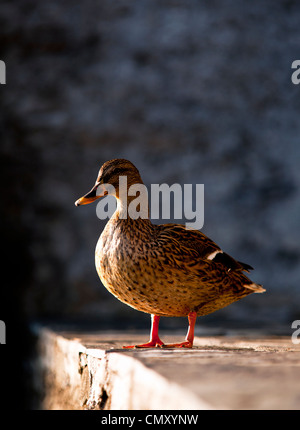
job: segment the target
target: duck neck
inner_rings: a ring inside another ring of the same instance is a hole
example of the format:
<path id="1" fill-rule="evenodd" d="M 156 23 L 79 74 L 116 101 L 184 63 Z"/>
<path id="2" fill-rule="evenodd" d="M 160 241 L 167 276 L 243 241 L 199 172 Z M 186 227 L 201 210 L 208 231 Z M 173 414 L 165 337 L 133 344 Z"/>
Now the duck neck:
<path id="1" fill-rule="evenodd" d="M 148 192 L 146 186 L 142 183 L 134 183 L 128 188 L 124 188 L 120 187 L 119 192 L 117 196 L 117 207 L 115 215 L 118 219 L 129 219 L 133 220 L 142 219 L 149 219 Z"/>

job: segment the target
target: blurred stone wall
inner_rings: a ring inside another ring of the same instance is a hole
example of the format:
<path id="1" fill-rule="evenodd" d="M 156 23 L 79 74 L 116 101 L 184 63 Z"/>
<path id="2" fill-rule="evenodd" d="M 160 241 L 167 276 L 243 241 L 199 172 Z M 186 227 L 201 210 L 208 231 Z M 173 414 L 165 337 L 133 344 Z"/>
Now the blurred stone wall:
<path id="1" fill-rule="evenodd" d="M 101 164 L 108 159 L 122 157 L 130 159 L 139 168 L 145 183 L 205 183 L 205 219 L 203 231 L 229 253 L 255 267 L 252 278 L 266 287 L 267 294 L 252 296 L 220 312 L 221 316 L 249 322 L 252 318 L 269 324 L 299 319 L 300 232 L 300 87 L 291 83 L 291 62 L 300 58 L 300 4 L 296 0 L 212 1 L 154 0 L 87 1 L 55 0 L 47 2 L 14 0 L 1 2 L 0 23 L 2 55 L 7 67 L 7 85 L 1 85 L 1 155 L 2 237 L 7 243 L 5 265 L 10 274 L 6 290 L 21 299 L 21 308 L 30 316 L 105 317 L 124 314 L 137 319 L 138 314 L 118 302 L 101 285 L 94 268 L 94 248 L 105 223 L 97 218 L 95 205 L 76 208 L 73 202 L 91 188 Z"/>

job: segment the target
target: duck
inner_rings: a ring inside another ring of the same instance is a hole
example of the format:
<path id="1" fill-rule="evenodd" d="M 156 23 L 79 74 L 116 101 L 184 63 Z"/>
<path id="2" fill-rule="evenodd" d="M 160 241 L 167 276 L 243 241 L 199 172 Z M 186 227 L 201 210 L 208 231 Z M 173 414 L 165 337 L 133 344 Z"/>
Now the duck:
<path id="1" fill-rule="evenodd" d="M 138 187 L 143 185 L 141 175 L 133 163 L 125 159 L 113 159 L 106 162 L 101 166 L 95 184 L 89 192 L 75 202 L 76 206 L 89 204 L 107 195 L 113 195 L 117 202 L 115 211 L 107 223 L 97 243 L 95 253 L 95 266 L 100 279 L 107 290 L 123 303 L 137 310 L 151 315 L 151 328 L 149 341 L 138 345 L 125 345 L 124 348 L 151 348 L 155 347 L 192 348 L 194 343 L 196 319 L 221 309 L 253 293 L 261 293 L 265 291 L 262 286 L 251 281 L 245 273 L 253 269 L 250 265 L 237 260 L 224 251 L 212 240 L 200 231 L 177 223 L 155 224 L 150 220 L 147 201 L 139 202 L 145 209 L 140 211 L 141 216 L 131 216 L 128 209 L 135 196 L 129 190 L 131 186 Z M 161 317 L 188 317 L 188 332 L 183 342 L 166 344 L 159 338 L 159 322 Z M 125 177 L 127 181 L 119 181 Z"/>

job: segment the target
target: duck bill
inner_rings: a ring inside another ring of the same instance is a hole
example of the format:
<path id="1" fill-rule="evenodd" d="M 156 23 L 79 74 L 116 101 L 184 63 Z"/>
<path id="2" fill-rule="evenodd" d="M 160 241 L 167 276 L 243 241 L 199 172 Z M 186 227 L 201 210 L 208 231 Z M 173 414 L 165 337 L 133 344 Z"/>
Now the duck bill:
<path id="1" fill-rule="evenodd" d="M 87 194 L 80 198 L 75 202 L 75 205 L 78 206 L 92 203 L 93 202 L 107 194 L 106 190 L 100 185 L 98 184 L 96 184 Z"/>

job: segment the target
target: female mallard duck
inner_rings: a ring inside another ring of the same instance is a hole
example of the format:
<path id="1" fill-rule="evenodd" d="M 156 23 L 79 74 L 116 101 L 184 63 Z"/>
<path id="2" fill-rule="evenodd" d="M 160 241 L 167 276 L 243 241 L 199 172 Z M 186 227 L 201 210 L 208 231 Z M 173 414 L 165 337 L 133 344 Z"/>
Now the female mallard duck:
<path id="1" fill-rule="evenodd" d="M 95 184 L 91 191 L 76 201 L 76 206 L 90 203 L 101 197 L 113 193 L 117 200 L 117 209 L 103 231 L 96 246 L 95 261 L 98 274 L 105 287 L 121 301 L 134 308 L 152 315 L 151 333 L 149 342 L 141 345 L 128 346 L 125 348 L 140 347 L 182 347 L 191 348 L 193 344 L 195 323 L 198 315 L 205 315 L 222 308 L 252 293 L 259 293 L 265 291 L 261 286 L 252 282 L 243 272 L 248 272 L 251 266 L 237 261 L 223 251 L 210 239 L 198 230 L 186 229 L 184 225 L 175 224 L 153 225 L 147 215 L 134 219 L 128 215 L 127 209 L 134 198 L 126 192 L 132 185 L 143 183 L 138 170 L 132 163 L 124 159 L 115 159 L 105 163 L 101 168 Z M 184 342 L 177 344 L 165 345 L 158 336 L 159 316 L 187 316 L 189 323 L 188 333 Z M 119 176 L 127 176 L 127 190 L 123 191 L 119 188 Z"/>

